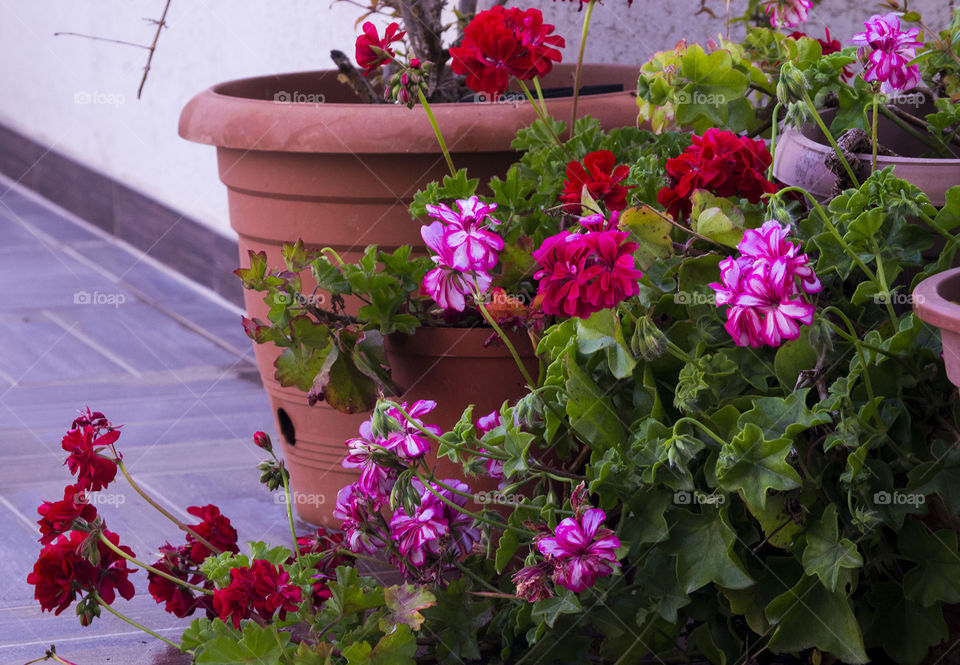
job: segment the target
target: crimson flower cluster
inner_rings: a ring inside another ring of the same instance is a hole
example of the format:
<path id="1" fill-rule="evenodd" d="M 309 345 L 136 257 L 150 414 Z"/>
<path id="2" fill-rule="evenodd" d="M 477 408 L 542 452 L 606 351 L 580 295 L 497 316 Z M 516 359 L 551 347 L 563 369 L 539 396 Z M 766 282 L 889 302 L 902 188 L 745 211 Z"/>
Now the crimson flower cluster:
<path id="1" fill-rule="evenodd" d="M 919 65 L 909 63 L 917 56 L 917 49 L 923 46 L 923 42 L 919 40 L 920 28 L 913 28 L 903 31 L 898 14 L 892 12 L 885 15 L 875 15 L 864 23 L 865 30 L 854 35 L 850 42 L 859 46 L 858 55 L 865 63 L 866 71 L 863 80 L 880 82 L 882 93 L 889 95 L 897 91 L 909 90 L 919 85 L 921 79 Z"/>
<path id="2" fill-rule="evenodd" d="M 101 454 L 104 448 L 112 445 L 120 435 L 119 428 L 110 423 L 101 412 L 93 412 L 88 408 L 75 420 L 62 440 L 62 447 L 69 454 L 65 462 L 71 473 L 77 477 L 76 483 L 65 487 L 62 500 L 45 501 L 38 507 L 41 551 L 27 580 L 35 589 L 35 597 L 43 610 L 59 614 L 68 607 L 81 595 L 87 596 L 79 618 L 85 626 L 99 613 L 98 603 L 112 604 L 118 595 L 127 599 L 134 597 L 134 587 L 127 577 L 136 570 L 126 566 L 126 559 L 102 541 L 101 536 L 122 552 L 133 558 L 133 550 L 119 543 L 119 535 L 108 530 L 96 509 L 88 500 L 88 492 L 103 490 L 114 480 L 118 468 L 115 460 Z"/>
<path id="3" fill-rule="evenodd" d="M 526 80 L 544 76 L 550 72 L 554 63 L 560 63 L 562 55 L 558 49 L 565 47 L 565 41 L 561 36 L 552 34 L 555 26 L 543 22 L 542 12 L 534 8 L 524 10 L 497 5 L 488 10 L 479 12 L 466 27 L 461 45 L 449 49 L 453 73 L 465 76 L 467 86 L 476 92 L 484 93 L 496 100 L 506 91 L 511 77 Z"/>
<path id="4" fill-rule="evenodd" d="M 344 534 L 331 532 L 319 526 L 315 535 L 298 537 L 297 546 L 301 554 L 321 554 L 321 557 L 314 566 L 316 572 L 311 592 L 313 603 L 315 607 L 333 595 L 327 584 L 329 580 L 335 577 L 335 568 L 348 562 L 336 552 L 344 542 Z M 294 563 L 296 557 L 292 557 L 286 562 L 290 564 Z"/>
<path id="5" fill-rule="evenodd" d="M 229 619 L 235 627 L 239 628 L 242 620 L 251 618 L 254 614 L 266 621 L 271 621 L 275 614 L 283 621 L 288 612 L 296 612 L 302 599 L 302 592 L 299 586 L 290 583 L 290 576 L 284 569 L 265 560 L 258 559 L 253 561 L 249 567 L 233 568 L 230 572 L 231 580 L 229 585 L 216 591 L 213 597 L 213 606 L 219 617 L 225 621 Z"/>
<path id="6" fill-rule="evenodd" d="M 490 215 L 497 208 L 496 204 L 487 204 L 474 197 L 456 201 L 458 212 L 443 204 L 427 206 L 428 215 L 438 221 L 421 227 L 421 235 L 426 245 L 433 253 L 432 259 L 437 266 L 425 275 L 422 286 L 423 292 L 432 298 L 445 310 L 465 311 L 468 295 L 486 293 L 491 286 L 492 278 L 489 271 L 493 269 L 504 246 L 503 239 L 489 229 L 501 223 Z"/>
<path id="7" fill-rule="evenodd" d="M 630 168 L 625 165 L 617 166 L 614 154 L 606 149 L 587 154 L 581 162 L 573 160 L 568 163 L 563 191 L 559 197 L 566 205 L 567 212 L 580 212 L 581 199 L 584 188 L 594 201 L 600 202 L 610 211 L 622 211 L 626 206 L 626 197 L 630 187 L 619 184 L 629 176 Z"/>
<path id="8" fill-rule="evenodd" d="M 629 233 L 612 229 L 579 233 L 566 231 L 547 238 L 532 255 L 542 268 L 533 276 L 538 280 L 538 294 L 543 297 L 542 308 L 545 313 L 560 316 L 587 318 L 595 312 L 610 308 L 638 293 L 641 273 L 632 254 L 637 248 L 637 243 L 628 241 Z"/>
<path id="9" fill-rule="evenodd" d="M 167 543 L 160 548 L 161 558 L 153 564 L 154 568 L 189 583 L 212 590 L 214 585 L 201 574 L 199 568 L 207 557 L 215 553 L 188 531 L 185 544 L 175 547 Z M 199 609 L 204 609 L 210 618 L 217 616 L 209 595 L 194 591 L 148 570 L 148 591 L 158 604 L 164 604 L 164 610 L 180 618 L 191 615 Z M 188 525 L 192 531 L 222 552 L 238 553 L 238 534 L 227 517 L 222 514 L 217 506 L 211 504 L 202 507 L 191 506 L 186 511 L 201 520 L 198 524 Z"/>
<path id="10" fill-rule="evenodd" d="M 692 136 L 692 143 L 684 153 L 667 161 L 668 185 L 659 191 L 657 199 L 675 219 L 689 217 L 692 208 L 691 197 L 696 190 L 702 189 L 720 197 L 738 197 L 747 199 L 751 203 L 758 203 L 764 194 L 776 192 L 778 187 L 766 179 L 765 173 L 773 160 L 763 141 L 739 136 L 732 132 L 710 128 L 701 136 Z"/>
<path id="11" fill-rule="evenodd" d="M 803 300 L 802 293 L 812 294 L 823 290 L 806 254 L 801 254 L 798 245 L 788 240 L 789 227 L 784 227 L 774 220 L 768 220 L 759 230 L 748 230 L 738 245 L 741 257 L 729 257 L 720 263 L 721 283 L 710 283 L 716 294 L 716 306 L 728 306 L 725 328 L 738 346 L 760 347 L 764 345 L 776 347 L 784 342 L 799 337 L 799 324 L 811 325 L 815 310 L 814 306 Z"/>

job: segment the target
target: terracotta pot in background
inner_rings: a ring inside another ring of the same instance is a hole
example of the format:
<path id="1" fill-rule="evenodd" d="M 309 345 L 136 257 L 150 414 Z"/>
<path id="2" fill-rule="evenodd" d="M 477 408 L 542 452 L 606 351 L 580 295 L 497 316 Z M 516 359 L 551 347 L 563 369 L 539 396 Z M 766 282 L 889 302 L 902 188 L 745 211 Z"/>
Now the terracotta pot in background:
<path id="1" fill-rule="evenodd" d="M 185 139 L 217 146 L 220 178 L 227 187 L 231 226 L 239 235 L 240 265 L 248 266 L 248 250 L 265 251 L 269 267 L 282 267 L 281 244 L 301 239 L 310 248 L 332 247 L 347 261 L 355 261 L 369 243 L 390 251 L 405 243 L 421 248 L 420 222 L 411 219 L 407 209 L 416 191 L 449 173 L 424 110 L 393 105 L 358 103 L 352 90 L 337 81 L 337 71 L 320 71 L 243 79 L 219 84 L 193 98 L 181 112 L 179 132 Z M 329 523 L 336 491 L 356 477 L 340 467 L 345 440 L 354 436 L 365 416 L 344 415 L 324 405 L 309 407 L 302 391 L 281 387 L 275 379 L 273 363 L 280 351 L 271 345 L 254 345 L 257 365 L 271 400 L 279 431 L 296 444 L 284 444 L 300 514 L 307 521 Z M 505 348 L 482 348 L 487 332 L 473 331 L 456 344 L 457 353 L 444 351 L 446 342 L 394 343 L 390 354 L 398 382 L 410 384 L 408 401 L 430 398 L 439 402 L 436 424 L 451 426 L 469 403 L 479 402 L 479 416 L 522 394 L 518 372 L 512 381 L 505 367 L 512 363 Z M 432 107 L 456 165 L 483 182 L 504 173 L 519 155 L 509 147 L 519 129 L 530 125 L 538 116 L 527 101 L 518 102 L 437 104 Z M 636 124 L 636 67 L 614 65 L 584 65 L 583 86 L 614 84 L 623 91 L 581 96 L 579 113 L 597 118 L 606 129 Z M 574 66 L 560 65 L 542 82 L 546 88 L 572 87 Z M 244 293 L 248 316 L 265 319 L 267 311 L 259 292 Z M 547 108 L 556 118 L 569 121 L 573 98 L 548 99 Z M 423 331 L 415 339 L 440 339 L 445 333 Z M 469 377 L 458 393 L 451 377 Z"/>
<path id="2" fill-rule="evenodd" d="M 960 386 L 960 303 L 960 268 L 955 268 L 935 275 L 921 282 L 913 291 L 913 306 L 915 314 L 923 321 L 940 329 L 942 342 L 942 354 L 948 378 L 955 386 Z"/>
<path id="3" fill-rule="evenodd" d="M 504 401 L 523 397 L 525 383 L 509 351 L 501 344 L 483 345 L 493 331 L 481 328 L 421 328 L 413 336 L 397 335 L 388 339 L 387 350 L 395 381 L 404 391 L 400 399 L 410 403 L 422 399 L 436 400 L 437 408 L 422 419 L 450 430 L 468 405 L 475 404 L 474 419 L 499 408 Z M 290 468 L 292 489 L 298 514 L 307 521 L 315 524 L 339 526 L 332 517 L 337 491 L 360 476 L 355 470 L 340 467 L 346 450 L 345 441 L 356 437 L 359 426 L 370 414 L 343 414 L 322 403 L 312 407 L 307 405 L 304 393 L 294 389 L 280 388 L 274 381 L 267 385 L 280 433 L 284 455 Z M 435 448 L 427 458 L 428 467 L 434 468 L 437 478 L 463 478 L 475 492 L 496 490 L 499 481 L 487 478 L 465 478 L 461 466 L 445 458 L 438 461 Z M 532 344 L 527 335 L 511 334 L 511 340 L 525 361 L 528 371 L 535 376 L 538 364 Z M 479 510 L 479 504 L 468 504 L 468 509 Z"/>
<path id="4" fill-rule="evenodd" d="M 896 156 L 878 156 L 877 162 L 878 170 L 893 165 L 895 175 L 917 186 L 927 194 L 934 206 L 942 207 L 945 203 L 945 192 L 960 181 L 960 159 L 940 159 L 919 157 L 929 149 L 882 115 L 878 122 L 879 144 L 896 152 Z M 822 201 L 831 196 L 837 178 L 825 165 L 825 158 L 835 153 L 817 126 L 811 121 L 800 132 L 792 127 L 786 128 L 778 140 L 775 151 L 773 169 L 774 176 L 783 183 L 805 189 Z M 836 113 L 833 109 L 820 114 L 828 125 Z M 866 162 L 868 171 L 873 155 L 863 154 L 856 157 Z"/>

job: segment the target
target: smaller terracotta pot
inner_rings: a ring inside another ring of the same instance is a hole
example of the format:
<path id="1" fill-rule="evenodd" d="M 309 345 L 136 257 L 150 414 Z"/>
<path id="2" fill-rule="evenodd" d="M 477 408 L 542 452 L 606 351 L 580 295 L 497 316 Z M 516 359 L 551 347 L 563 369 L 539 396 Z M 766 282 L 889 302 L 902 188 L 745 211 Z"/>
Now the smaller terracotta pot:
<path id="1" fill-rule="evenodd" d="M 960 386 L 960 303 L 960 267 L 935 275 L 921 282 L 913 291 L 913 308 L 916 315 L 923 321 L 940 329 L 942 342 L 942 354 L 948 378 L 955 386 Z"/>
<path id="2" fill-rule="evenodd" d="M 447 430 L 453 427 L 470 404 L 475 404 L 474 419 L 500 408 L 503 402 L 519 399 L 525 393 L 525 381 L 506 347 L 499 343 L 485 344 L 493 332 L 484 328 L 421 328 L 413 336 L 395 335 L 387 339 L 386 349 L 394 380 L 404 391 L 399 399 L 411 403 L 421 399 L 437 401 L 437 408 L 422 420 Z M 357 470 L 343 468 L 341 464 L 346 452 L 345 441 L 357 437 L 359 427 L 371 414 L 343 414 L 323 403 L 308 407 L 305 394 L 295 389 L 280 387 L 274 381 L 267 386 L 289 471 L 295 509 L 302 519 L 315 524 L 335 527 L 340 525 L 332 516 L 338 490 L 358 479 Z M 464 480 L 475 493 L 496 491 L 499 481 L 485 477 L 465 478 L 462 467 L 447 458 L 438 459 L 435 448 L 428 456 L 427 464 L 439 479 L 452 478 Z M 531 374 L 536 376 L 538 364 L 531 341 L 526 334 L 512 333 L 510 338 Z M 480 504 L 474 501 L 467 504 L 469 510 L 479 510 Z"/>
<path id="3" fill-rule="evenodd" d="M 915 185 L 927 194 L 934 206 L 944 206 L 946 190 L 960 182 L 960 159 L 919 158 L 926 146 L 918 145 L 916 140 L 885 117 L 880 117 L 878 125 L 879 143 L 895 151 L 897 156 L 878 156 L 877 169 L 893 166 L 895 175 Z M 837 178 L 825 165 L 825 159 L 835 152 L 815 124 L 809 123 L 801 132 L 791 127 L 785 129 L 777 143 L 774 156 L 773 171 L 775 178 L 788 185 L 801 187 L 823 201 L 830 197 Z M 826 111 L 821 114 L 828 125 L 835 111 Z M 870 164 L 873 155 L 861 154 L 856 157 Z"/>

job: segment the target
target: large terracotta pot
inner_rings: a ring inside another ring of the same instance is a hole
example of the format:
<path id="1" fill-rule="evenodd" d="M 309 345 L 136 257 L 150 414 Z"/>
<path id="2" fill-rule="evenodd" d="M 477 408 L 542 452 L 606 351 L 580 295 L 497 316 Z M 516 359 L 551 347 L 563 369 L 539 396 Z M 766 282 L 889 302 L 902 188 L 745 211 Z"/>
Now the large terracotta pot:
<path id="1" fill-rule="evenodd" d="M 942 354 L 948 378 L 955 386 L 960 386 L 960 303 L 960 268 L 955 268 L 935 275 L 921 282 L 913 291 L 913 308 L 916 316 L 923 321 L 940 329 L 942 342 Z"/>
<path id="2" fill-rule="evenodd" d="M 409 216 L 408 207 L 417 191 L 448 173 L 425 111 L 392 105 L 357 103 L 353 91 L 337 81 L 337 71 L 320 71 L 242 79 L 216 85 L 193 98 L 182 111 L 178 131 L 185 139 L 217 146 L 220 178 L 227 187 L 231 226 L 239 235 L 240 265 L 249 265 L 248 250 L 265 251 L 270 267 L 282 267 L 281 245 L 299 238 L 310 248 L 332 247 L 347 261 L 356 260 L 369 243 L 388 251 L 407 243 L 421 248 L 420 223 Z M 512 362 L 504 348 L 482 348 L 486 332 L 473 331 L 453 346 L 441 331 L 423 331 L 413 341 L 393 344 L 390 355 L 397 382 L 411 386 L 404 400 L 434 399 L 440 404 L 435 423 L 451 426 L 465 406 L 476 401 L 482 414 L 521 394 L 519 376 L 510 374 Z M 365 417 L 341 414 L 323 404 L 310 408 L 302 391 L 281 387 L 275 379 L 273 363 L 280 351 L 272 345 L 254 345 L 256 361 L 284 439 L 293 442 L 284 444 L 301 518 L 320 523 L 329 523 L 336 491 L 356 477 L 339 466 L 346 439 L 353 437 Z M 531 124 L 538 117 L 527 101 L 520 102 L 436 104 L 432 107 L 456 165 L 483 182 L 496 175 L 502 176 L 519 155 L 509 147 L 518 130 Z M 618 85 L 623 91 L 581 96 L 579 113 L 597 118 L 606 129 L 636 124 L 636 67 L 585 64 L 583 85 Z M 572 86 L 573 67 L 559 66 L 543 81 L 545 88 Z M 265 319 L 267 311 L 261 293 L 244 292 L 248 316 Z M 556 119 L 569 119 L 572 98 L 548 99 L 547 106 Z"/>
<path id="3" fill-rule="evenodd" d="M 940 207 L 945 204 L 945 194 L 948 189 L 960 182 L 960 159 L 939 159 L 919 157 L 929 149 L 882 115 L 878 123 L 879 143 L 895 152 L 897 156 L 878 156 L 877 162 L 878 170 L 893 165 L 896 176 L 914 184 L 928 195 L 933 205 Z M 835 153 L 815 123 L 810 122 L 800 131 L 790 127 L 784 130 L 776 145 L 773 168 L 774 176 L 786 185 L 802 187 L 821 200 L 830 198 L 837 178 L 825 165 L 825 158 Z M 856 157 L 865 162 L 868 170 L 873 155 L 861 154 Z M 821 114 L 828 125 L 836 111 L 830 110 Z"/>
<path id="4" fill-rule="evenodd" d="M 437 401 L 437 408 L 423 420 L 448 430 L 456 423 L 467 406 L 475 404 L 475 418 L 500 408 L 502 402 L 523 396 L 525 382 L 509 352 L 502 344 L 484 345 L 491 333 L 490 329 L 438 328 L 421 328 L 414 336 L 398 335 L 388 339 L 387 350 L 395 381 L 403 390 L 402 400 L 411 403 L 422 398 Z M 358 478 L 357 471 L 341 467 L 347 439 L 356 438 L 359 426 L 370 414 L 347 415 L 336 411 L 323 403 L 308 407 L 303 392 L 282 387 L 271 381 L 267 386 L 280 430 L 284 455 L 290 469 L 293 496 L 299 517 L 316 524 L 337 526 L 332 517 L 337 491 Z M 447 458 L 438 460 L 434 449 L 426 461 L 439 478 L 463 477 L 462 469 Z M 511 341 L 525 360 L 529 372 L 535 375 L 537 363 L 531 342 L 525 335 L 511 334 Z M 498 482 L 487 478 L 467 478 L 467 482 L 475 492 L 495 490 Z M 478 510 L 480 505 L 468 505 L 468 509 Z"/>

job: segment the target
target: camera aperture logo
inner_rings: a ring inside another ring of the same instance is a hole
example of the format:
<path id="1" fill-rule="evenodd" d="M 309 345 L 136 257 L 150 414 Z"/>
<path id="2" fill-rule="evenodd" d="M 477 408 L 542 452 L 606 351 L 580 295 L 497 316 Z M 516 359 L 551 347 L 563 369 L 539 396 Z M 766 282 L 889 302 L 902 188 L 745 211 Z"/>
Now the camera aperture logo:
<path id="1" fill-rule="evenodd" d="M 122 293 L 103 293 L 98 291 L 90 292 L 85 290 L 81 290 L 73 293 L 73 303 L 76 305 L 104 305 L 116 307 L 123 305 L 126 301 L 126 295 Z"/>
<path id="2" fill-rule="evenodd" d="M 481 505 L 495 505 L 516 506 L 522 503 L 523 497 L 518 495 L 506 494 L 499 492 L 479 492 L 474 495 L 474 500 Z"/>
<path id="3" fill-rule="evenodd" d="M 106 106 L 112 106 L 116 108 L 126 103 L 126 98 L 124 94 L 113 92 L 93 91 L 81 90 L 75 92 L 73 100 L 75 105 Z"/>
<path id="4" fill-rule="evenodd" d="M 321 93 L 306 93 L 298 91 L 279 91 L 274 94 L 273 99 L 275 103 L 290 104 L 321 104 L 325 103 L 325 95 Z"/>
<path id="5" fill-rule="evenodd" d="M 920 506 L 925 504 L 926 499 L 925 495 L 917 493 L 906 493 L 898 491 L 891 492 L 883 491 L 878 491 L 873 494 L 874 504 L 878 506 L 901 506 L 905 505 L 912 506 Z"/>
<path id="6" fill-rule="evenodd" d="M 305 493 L 293 491 L 290 496 L 290 504 L 295 505 L 320 506 L 325 504 L 326 500 L 326 495 L 319 493 Z M 274 503 L 278 505 L 283 505 L 287 503 L 287 496 L 282 492 L 274 492 Z"/>
<path id="7" fill-rule="evenodd" d="M 684 91 L 677 93 L 675 98 L 677 104 L 690 105 L 701 105 L 718 107 L 727 104 L 727 98 L 725 94 L 719 93 L 707 93 L 697 90 L 692 92 Z"/>

